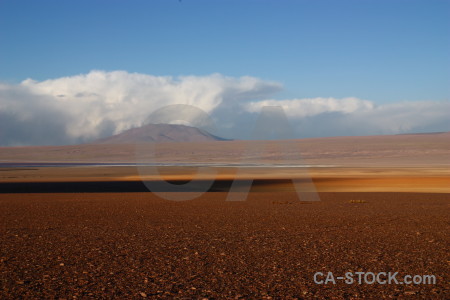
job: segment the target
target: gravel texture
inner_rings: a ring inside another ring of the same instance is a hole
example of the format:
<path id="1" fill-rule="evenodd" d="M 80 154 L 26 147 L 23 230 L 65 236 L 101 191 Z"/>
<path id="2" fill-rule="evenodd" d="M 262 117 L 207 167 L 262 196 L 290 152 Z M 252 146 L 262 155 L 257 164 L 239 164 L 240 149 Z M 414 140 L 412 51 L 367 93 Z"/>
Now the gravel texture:
<path id="1" fill-rule="evenodd" d="M 35 298 L 144 298 L 219 299 L 360 298 L 402 298 L 449 299 L 449 243 L 449 212 L 450 194 L 398 193 L 320 193 L 321 202 L 308 203 L 298 201 L 292 192 L 260 193 L 254 192 L 243 202 L 226 202 L 226 193 L 207 193 L 199 199 L 182 202 L 163 200 L 150 193 L 106 193 L 26 194 L 0 194 L 0 299 Z M 314 283 L 313 277 L 316 272 L 332 272 L 337 276 L 356 271 L 375 272 L 399 272 L 399 277 L 408 274 L 434 274 L 438 280 L 436 285 L 416 285 L 346 284 L 340 280 L 335 284 L 319 285 Z"/>

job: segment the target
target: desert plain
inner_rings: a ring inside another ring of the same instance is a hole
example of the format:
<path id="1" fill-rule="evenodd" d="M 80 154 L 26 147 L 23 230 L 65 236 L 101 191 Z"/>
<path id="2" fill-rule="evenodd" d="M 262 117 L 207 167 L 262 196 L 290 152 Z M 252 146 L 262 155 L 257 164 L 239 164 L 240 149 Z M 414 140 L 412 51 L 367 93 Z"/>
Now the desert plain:
<path id="1" fill-rule="evenodd" d="M 398 298 L 449 299 L 449 283 L 450 133 L 416 135 L 329 138 L 281 141 L 231 141 L 192 143 L 162 143 L 148 150 L 138 145 L 94 145 L 0 148 L 0 298 L 134 298 L 227 299 Z M 314 274 L 331 272 L 336 276 L 359 272 L 399 272 L 398 278 L 407 275 L 435 275 L 436 284 L 347 284 L 342 281 L 320 285 L 314 282 Z M 165 196 L 194 193 L 189 190 L 177 192 L 164 186 L 152 192 L 142 182 L 158 183 L 164 179 L 176 184 L 214 180 L 208 191 L 189 201 L 168 201 Z M 251 188 L 242 201 L 228 201 L 233 182 L 247 183 L 253 179 Z M 214 173 L 197 173 L 198 166 L 210 168 Z M 297 194 L 295 184 L 305 188 Z M 309 201 L 308 195 L 316 195 L 316 201 Z"/>

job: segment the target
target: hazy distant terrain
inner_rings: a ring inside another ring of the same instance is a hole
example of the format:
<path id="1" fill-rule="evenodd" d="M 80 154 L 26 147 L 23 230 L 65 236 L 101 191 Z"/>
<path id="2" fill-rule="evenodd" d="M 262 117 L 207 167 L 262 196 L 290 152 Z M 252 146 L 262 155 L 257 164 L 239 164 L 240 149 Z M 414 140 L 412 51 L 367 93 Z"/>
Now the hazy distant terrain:
<path id="1" fill-rule="evenodd" d="M 163 141 L 152 145 L 148 157 L 149 161 L 175 164 L 204 163 L 208 164 L 217 163 L 227 164 L 231 163 L 310 164 L 322 164 L 344 166 L 410 166 L 439 167 L 450 166 L 450 132 L 430 134 L 421 134 L 315 138 L 278 141 L 217 141 L 218 138 L 193 128 L 179 125 L 170 125 L 159 130 L 144 131 L 139 128 L 90 144 L 67 146 L 9 147 L 0 147 L 0 158 L 2 162 L 80 162 L 133 163 L 146 160 L 145 144 L 149 141 Z"/>

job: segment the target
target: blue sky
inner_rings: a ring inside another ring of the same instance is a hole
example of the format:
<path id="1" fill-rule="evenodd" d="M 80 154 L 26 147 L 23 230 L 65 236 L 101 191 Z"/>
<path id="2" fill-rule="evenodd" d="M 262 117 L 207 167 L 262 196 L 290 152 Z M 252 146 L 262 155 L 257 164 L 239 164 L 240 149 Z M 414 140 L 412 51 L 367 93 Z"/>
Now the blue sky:
<path id="1" fill-rule="evenodd" d="M 19 82 L 27 78 L 39 80 L 86 73 L 92 69 L 109 70 L 121 70 L 158 75 L 205 75 L 217 72 L 229 76 L 247 75 L 280 82 L 284 85 L 284 90 L 275 96 L 280 98 L 305 97 L 357 97 L 381 103 L 392 101 L 445 100 L 450 98 L 450 1 L 379 1 L 223 1 L 173 0 L 119 1 L 19 1 L 2 0 L 0 4 L 0 81 Z"/>
<path id="2" fill-rule="evenodd" d="M 48 128 L 63 128 L 54 138 L 44 142 L 54 144 L 83 142 L 143 124 L 144 114 L 165 104 L 194 104 L 210 114 L 222 125 L 223 136 L 233 138 L 245 138 L 250 135 L 241 132 L 264 105 L 282 105 L 298 132 L 296 137 L 406 133 L 411 132 L 450 131 L 450 119 L 445 112 L 450 110 L 450 1 L 436 0 L 319 0 L 297 1 L 215 0 L 75 1 L 41 1 L 0 0 L 0 128 L 0 145 L 24 145 L 43 141 L 35 136 L 47 133 Z M 52 124 L 48 119 L 59 119 Z"/>

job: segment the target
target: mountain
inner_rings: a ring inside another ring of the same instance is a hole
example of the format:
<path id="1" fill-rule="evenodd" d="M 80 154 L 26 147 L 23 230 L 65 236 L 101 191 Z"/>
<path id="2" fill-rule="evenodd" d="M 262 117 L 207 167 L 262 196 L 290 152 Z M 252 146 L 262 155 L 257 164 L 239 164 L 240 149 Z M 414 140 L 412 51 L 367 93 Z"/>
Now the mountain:
<path id="1" fill-rule="evenodd" d="M 195 142 L 218 141 L 224 141 L 225 139 L 218 137 L 200 129 L 191 126 L 168 124 L 149 124 L 144 126 L 127 130 L 119 134 L 109 137 L 97 140 L 92 143 L 97 144 L 126 144 L 135 143 L 158 142 Z"/>

